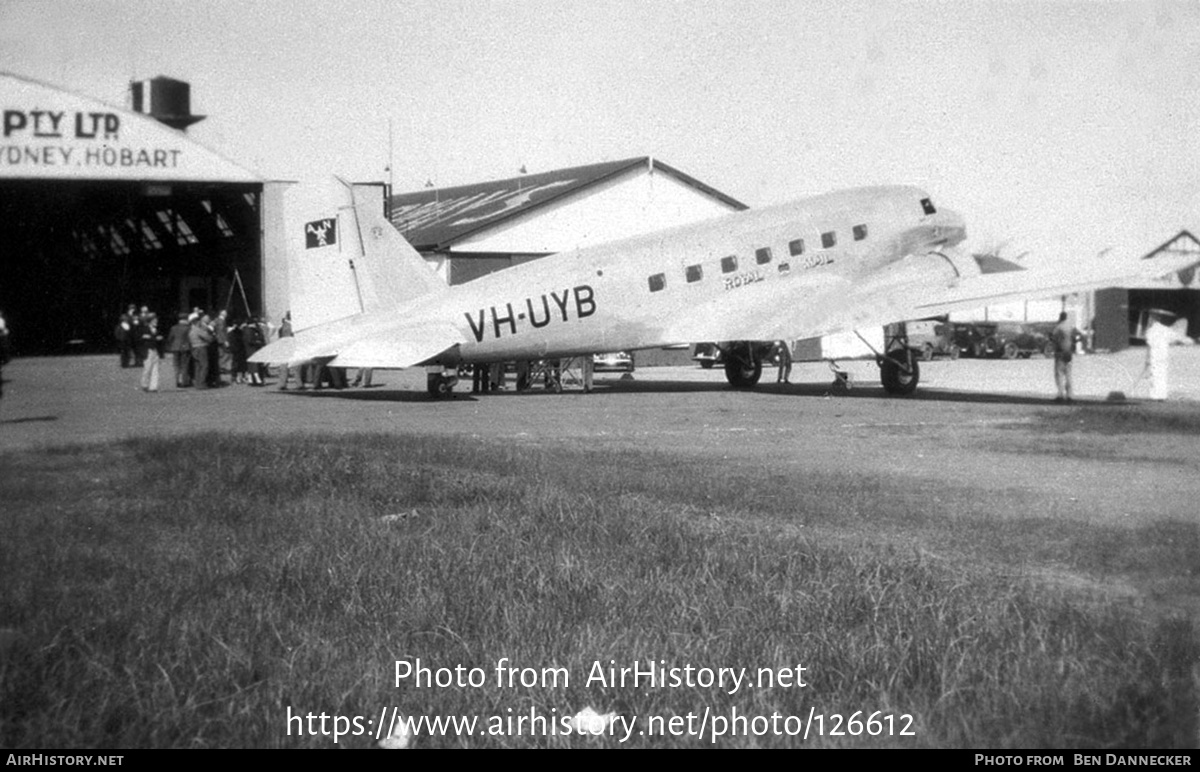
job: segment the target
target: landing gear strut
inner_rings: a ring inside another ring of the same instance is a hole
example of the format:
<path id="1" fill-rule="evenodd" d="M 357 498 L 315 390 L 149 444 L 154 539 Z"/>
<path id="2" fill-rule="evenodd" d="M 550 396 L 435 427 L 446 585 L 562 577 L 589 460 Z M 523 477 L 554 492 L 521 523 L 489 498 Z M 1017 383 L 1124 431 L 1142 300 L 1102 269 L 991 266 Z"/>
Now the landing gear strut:
<path id="1" fill-rule="evenodd" d="M 876 357 L 881 370 L 881 382 L 886 392 L 893 395 L 906 396 L 914 393 L 919 381 L 919 367 L 917 354 L 908 344 L 906 329 L 903 323 L 885 326 L 885 353 Z"/>

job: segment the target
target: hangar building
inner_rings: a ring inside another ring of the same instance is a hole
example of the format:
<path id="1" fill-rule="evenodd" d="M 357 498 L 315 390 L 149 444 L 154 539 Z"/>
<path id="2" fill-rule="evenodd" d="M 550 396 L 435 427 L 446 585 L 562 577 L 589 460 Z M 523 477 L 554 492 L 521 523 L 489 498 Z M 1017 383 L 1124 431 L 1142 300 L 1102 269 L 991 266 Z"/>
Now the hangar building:
<path id="1" fill-rule="evenodd" d="M 20 354 L 112 349 L 117 316 L 127 304 L 146 305 L 163 315 L 189 307 L 248 306 L 260 311 L 262 260 L 260 209 L 263 181 L 253 172 L 190 140 L 181 129 L 203 117 L 190 115 L 188 84 L 162 77 L 131 83 L 132 111 L 13 74 L 0 72 L 0 215 L 4 226 L 0 231 L 0 304 Z"/>
<path id="2" fill-rule="evenodd" d="M 443 189 L 428 187 L 422 191 L 391 196 L 390 219 L 405 237 L 450 284 L 460 284 L 497 270 L 553 254 L 707 219 L 747 208 L 744 204 L 658 160 L 645 156 Z"/>
<path id="3" fill-rule="evenodd" d="M 1101 290 L 1095 293 L 1095 344 L 1097 348 L 1117 350 L 1126 346 L 1129 339 L 1139 340 L 1143 338 L 1147 321 L 1147 312 L 1151 309 L 1166 310 L 1187 321 L 1187 335 L 1194 338 L 1200 337 L 1200 279 L 1194 266 L 1160 280 L 1130 287 Z M 1148 261 L 1163 255 L 1186 256 L 1200 262 L 1200 242 L 1186 229 L 1142 257 Z"/>

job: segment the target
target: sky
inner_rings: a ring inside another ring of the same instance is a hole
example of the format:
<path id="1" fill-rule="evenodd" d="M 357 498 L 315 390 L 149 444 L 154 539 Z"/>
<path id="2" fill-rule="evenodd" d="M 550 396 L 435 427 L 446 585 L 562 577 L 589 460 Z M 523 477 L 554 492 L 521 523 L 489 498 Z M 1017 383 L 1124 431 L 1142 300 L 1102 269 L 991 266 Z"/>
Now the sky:
<path id="1" fill-rule="evenodd" d="M 1200 2 L 932 2 L 776 1 L 552 0 L 0 0 L 0 69 L 127 107 L 129 80 L 165 75 L 192 83 L 192 112 L 209 116 L 188 131 L 194 139 L 271 179 L 310 179 L 332 174 L 366 181 L 393 179 L 397 192 L 465 184 L 573 166 L 650 155 L 753 207 L 858 185 L 909 183 L 924 187 L 938 204 L 964 214 L 973 246 L 1034 262 L 1140 256 L 1185 228 L 1200 232 Z"/>

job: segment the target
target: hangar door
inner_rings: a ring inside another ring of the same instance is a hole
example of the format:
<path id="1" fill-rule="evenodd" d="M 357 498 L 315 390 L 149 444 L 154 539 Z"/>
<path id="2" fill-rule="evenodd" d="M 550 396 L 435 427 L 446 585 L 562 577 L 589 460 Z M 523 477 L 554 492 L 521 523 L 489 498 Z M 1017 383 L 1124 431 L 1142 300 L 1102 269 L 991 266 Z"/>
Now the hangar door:
<path id="1" fill-rule="evenodd" d="M 169 322 L 177 312 L 197 306 L 207 309 L 229 308 L 231 315 L 261 312 L 261 255 L 259 219 L 261 184 L 142 183 L 115 181 L 0 180 L 0 253 L 4 270 L 0 276 L 0 307 L 13 333 L 13 343 L 20 354 L 111 350 L 117 317 L 127 305 L 147 306 Z"/>

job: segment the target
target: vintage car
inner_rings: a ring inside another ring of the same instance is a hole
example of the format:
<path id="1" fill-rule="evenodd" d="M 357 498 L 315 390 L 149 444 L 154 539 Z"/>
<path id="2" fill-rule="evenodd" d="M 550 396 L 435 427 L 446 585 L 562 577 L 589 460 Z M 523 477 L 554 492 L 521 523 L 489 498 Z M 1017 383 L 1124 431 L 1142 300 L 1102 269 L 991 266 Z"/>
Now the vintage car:
<path id="1" fill-rule="evenodd" d="M 698 362 L 703 369 L 711 369 L 714 365 L 723 364 L 723 358 L 722 353 L 716 343 L 706 342 L 704 343 L 697 343 L 692 356 L 692 360 Z"/>
<path id="2" fill-rule="evenodd" d="M 954 346 L 962 356 L 980 358 L 988 356 L 987 341 L 995 332 L 997 324 L 986 322 L 956 322 L 952 324 L 951 338 Z"/>
<path id="3" fill-rule="evenodd" d="M 954 339 L 953 331 L 954 325 L 943 318 L 909 321 L 906 326 L 909 347 L 915 350 L 923 360 L 928 361 L 940 356 L 956 358 L 961 352 Z"/>
<path id="4" fill-rule="evenodd" d="M 620 351 L 616 352 L 598 353 L 593 356 L 593 372 L 633 372 L 635 368 L 633 355 L 628 352 Z"/>
<path id="5" fill-rule="evenodd" d="M 1054 346 L 1050 335 L 1055 325 L 1051 322 L 998 322 L 985 340 L 984 345 L 987 356 L 1011 359 L 1019 357 L 1028 358 L 1035 353 L 1049 358 L 1054 356 Z"/>

